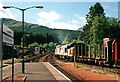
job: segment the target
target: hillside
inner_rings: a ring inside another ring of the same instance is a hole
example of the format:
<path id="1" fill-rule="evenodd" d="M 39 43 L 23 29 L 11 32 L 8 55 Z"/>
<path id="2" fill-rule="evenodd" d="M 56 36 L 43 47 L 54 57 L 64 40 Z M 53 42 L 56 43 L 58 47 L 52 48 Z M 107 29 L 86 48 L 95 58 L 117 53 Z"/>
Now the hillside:
<path id="1" fill-rule="evenodd" d="M 80 37 L 80 31 L 69 30 L 57 29 L 52 29 L 45 26 L 40 26 L 37 24 L 25 23 L 25 32 L 29 33 L 38 34 L 46 35 L 46 34 L 58 36 L 57 37 L 60 42 L 62 42 L 66 36 L 67 35 L 69 35 L 70 40 L 72 41 L 74 39 L 78 38 L 79 35 Z M 12 19 L 8 19 L 4 18 L 3 20 L 4 24 L 10 28 L 14 31 L 17 32 L 15 31 L 19 32 L 17 31 L 22 31 L 22 26 L 21 28 L 22 23 L 19 21 L 14 20 Z"/>

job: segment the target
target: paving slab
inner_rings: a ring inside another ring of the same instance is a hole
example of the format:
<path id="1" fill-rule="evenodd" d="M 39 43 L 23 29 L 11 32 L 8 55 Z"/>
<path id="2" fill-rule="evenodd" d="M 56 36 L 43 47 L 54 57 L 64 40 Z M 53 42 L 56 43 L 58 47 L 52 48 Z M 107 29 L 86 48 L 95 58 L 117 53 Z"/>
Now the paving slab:
<path id="1" fill-rule="evenodd" d="M 42 63 L 46 66 L 46 67 L 52 74 L 56 79 L 58 82 L 73 82 L 71 80 L 62 73 L 57 69 L 49 63 L 47 62 Z"/>
<path id="2" fill-rule="evenodd" d="M 68 78 L 54 67 L 49 63 L 47 62 L 35 62 L 37 63 L 31 62 L 33 63 L 25 63 L 25 72 L 23 75 L 21 70 L 22 66 L 21 63 L 16 63 L 14 67 L 15 77 L 18 76 L 22 76 L 27 77 L 26 82 L 49 82 L 47 81 L 52 82 L 70 82 L 72 81 Z M 11 77 L 12 73 L 11 70 L 12 72 L 12 66 L 10 65 L 3 68 L 3 79 L 5 79 L 7 77 Z"/>
<path id="3" fill-rule="evenodd" d="M 2 71 L 3 69 L 2 75 L 2 79 L 4 79 L 8 77 L 11 77 L 12 75 L 12 65 L 7 65 L 9 66 L 3 67 Z M 22 70 L 21 67 L 22 69 L 21 65 L 22 67 L 21 63 L 17 63 L 15 64 L 14 65 L 14 75 L 16 76 L 20 75 L 18 76 L 24 76 L 24 74 L 22 74 Z"/>
<path id="4" fill-rule="evenodd" d="M 26 63 L 26 73 L 25 73 L 27 77 L 27 80 L 56 80 L 52 75 L 50 71 L 43 65 L 45 64 L 39 63 Z"/>

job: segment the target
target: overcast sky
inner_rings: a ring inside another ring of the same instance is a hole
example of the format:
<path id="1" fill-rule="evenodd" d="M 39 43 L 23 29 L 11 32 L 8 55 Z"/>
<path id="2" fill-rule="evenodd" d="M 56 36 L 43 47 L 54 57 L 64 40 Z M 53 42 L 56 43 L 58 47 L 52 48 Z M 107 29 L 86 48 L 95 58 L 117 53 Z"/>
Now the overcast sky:
<path id="1" fill-rule="evenodd" d="M 25 13 L 25 21 L 28 22 L 37 24 L 46 26 L 51 28 L 66 29 L 76 30 L 77 29 L 84 26 L 86 21 L 85 19 L 86 15 L 89 11 L 89 8 L 95 4 L 94 0 L 88 2 L 87 0 L 83 1 L 85 2 L 77 1 L 79 2 L 74 2 L 71 0 L 69 0 L 69 2 L 52 2 L 47 2 L 47 0 L 46 1 L 46 2 L 39 1 L 35 2 L 35 1 L 28 2 L 24 2 L 21 0 L 17 2 L 15 2 L 10 0 L 8 0 L 12 2 L 9 2 L 5 0 L 1 2 L 0 3 L 0 17 L 16 19 L 15 20 L 21 21 L 22 15 L 21 16 L 21 11 L 16 9 L 4 9 L 1 7 L 6 5 L 13 6 L 21 8 L 25 8 L 37 5 L 41 5 L 45 7 L 42 9 L 34 9 L 26 10 Z M 114 3 L 113 0 L 106 0 L 106 2 L 100 2 L 104 9 L 106 14 L 105 15 L 110 17 L 114 17 L 118 18 L 118 4 L 117 0 L 114 0 Z M 98 1 L 100 0 L 95 0 Z M 112 2 L 109 2 L 110 1 Z"/>

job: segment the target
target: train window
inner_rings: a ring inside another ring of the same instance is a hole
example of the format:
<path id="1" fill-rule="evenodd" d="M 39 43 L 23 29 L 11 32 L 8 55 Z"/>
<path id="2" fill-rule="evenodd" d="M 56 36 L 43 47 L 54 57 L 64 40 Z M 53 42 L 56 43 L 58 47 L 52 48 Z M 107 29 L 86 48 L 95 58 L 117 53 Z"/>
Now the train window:
<path id="1" fill-rule="evenodd" d="M 65 48 L 65 54 L 67 52 L 67 48 Z"/>

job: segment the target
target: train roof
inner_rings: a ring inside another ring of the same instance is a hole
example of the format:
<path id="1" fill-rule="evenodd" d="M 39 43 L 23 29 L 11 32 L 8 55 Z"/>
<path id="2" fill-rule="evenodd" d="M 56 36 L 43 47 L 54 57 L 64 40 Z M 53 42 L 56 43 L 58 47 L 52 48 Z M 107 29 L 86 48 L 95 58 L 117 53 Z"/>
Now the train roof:
<path id="1" fill-rule="evenodd" d="M 83 43 L 74 43 L 70 44 L 67 48 L 69 48 L 79 45 L 86 45 Z"/>
<path id="2" fill-rule="evenodd" d="M 79 43 L 73 43 L 60 45 L 57 45 L 56 48 L 70 48 L 75 46 L 76 45 L 85 45 L 85 43 L 81 42 L 77 42 Z"/>
<path id="3" fill-rule="evenodd" d="M 75 47 L 73 46 L 77 43 L 72 43 L 68 46 L 66 47 L 68 48 Z"/>
<path id="4" fill-rule="evenodd" d="M 62 45 L 57 45 L 56 48 L 60 48 L 61 46 Z"/>

